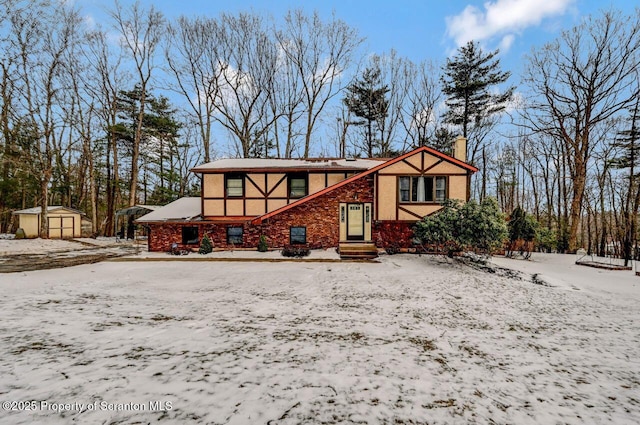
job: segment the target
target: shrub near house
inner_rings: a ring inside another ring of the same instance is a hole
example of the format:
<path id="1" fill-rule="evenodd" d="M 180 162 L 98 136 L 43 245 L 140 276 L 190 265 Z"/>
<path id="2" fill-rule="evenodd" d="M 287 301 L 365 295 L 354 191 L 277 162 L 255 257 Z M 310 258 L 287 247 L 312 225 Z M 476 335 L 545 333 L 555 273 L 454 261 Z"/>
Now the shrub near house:
<path id="1" fill-rule="evenodd" d="M 504 216 L 500 211 L 497 202 L 492 198 L 486 198 L 481 203 L 472 200 L 464 204 L 456 200 L 449 200 L 445 202 L 442 209 L 435 214 L 426 217 L 415 225 L 414 231 L 416 236 L 422 244 L 434 244 L 443 247 L 450 256 L 465 249 L 472 249 L 477 252 L 490 254 L 500 247 L 507 237 L 507 227 Z"/>

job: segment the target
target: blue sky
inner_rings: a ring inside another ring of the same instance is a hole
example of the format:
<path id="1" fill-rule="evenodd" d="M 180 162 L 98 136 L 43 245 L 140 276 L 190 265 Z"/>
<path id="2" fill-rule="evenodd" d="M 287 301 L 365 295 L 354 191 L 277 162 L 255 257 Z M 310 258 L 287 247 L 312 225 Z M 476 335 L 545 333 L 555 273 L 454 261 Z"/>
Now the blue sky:
<path id="1" fill-rule="evenodd" d="M 365 40 L 360 54 L 354 58 L 365 60 L 369 54 L 384 54 L 395 48 L 399 57 L 405 57 L 416 63 L 426 60 L 441 66 L 456 53 L 457 48 L 472 40 L 479 41 L 485 53 L 500 48 L 500 64 L 503 71 L 509 71 L 513 74 L 506 84 L 516 86 L 516 97 L 522 96 L 521 75 L 527 62 L 525 56 L 533 48 L 542 48 L 546 42 L 556 39 L 564 29 L 569 30 L 590 15 L 597 15 L 604 9 L 614 8 L 631 15 L 635 6 L 633 1 L 621 0 L 398 0 L 394 2 L 377 0 L 311 0 L 303 1 L 281 0 L 139 0 L 144 7 L 152 4 L 170 20 L 183 15 L 188 17 L 201 16 L 217 17 L 221 13 L 254 12 L 279 21 L 292 9 L 302 9 L 309 14 L 316 11 L 325 19 L 333 14 L 358 31 Z M 74 3 L 88 19 L 108 30 L 112 23 L 105 17 L 107 8 L 113 8 L 113 0 L 62 0 Z M 216 155 L 235 155 L 233 137 L 220 126 L 214 126 L 213 133 Z M 334 118 L 317 124 L 313 136 L 324 142 L 314 144 L 313 149 L 326 149 L 328 141 L 337 140 Z M 153 88 L 168 96 L 177 108 L 188 108 L 182 99 L 159 87 Z M 337 152 L 313 151 L 313 155 L 337 155 Z M 132 4 L 134 0 L 119 0 L 123 6 Z M 336 96 L 330 105 L 338 104 L 341 100 Z M 329 142 L 329 149 L 336 148 Z"/>
<path id="2" fill-rule="evenodd" d="M 437 0 L 398 0 L 394 2 L 375 0 L 309 0 L 305 1 L 255 0 L 233 0 L 229 1 L 211 0 L 141 0 L 144 5 L 153 4 L 168 17 L 205 15 L 216 16 L 221 12 L 253 11 L 280 18 L 290 9 L 301 8 L 309 12 L 316 10 L 323 16 L 328 16 L 332 13 L 358 30 L 365 39 L 364 53 L 384 53 L 392 49 L 416 62 L 426 59 L 442 62 L 454 53 L 457 47 L 472 39 L 480 42 L 486 52 L 500 47 L 503 69 L 512 71 L 514 78 L 513 84 L 518 84 L 523 57 L 533 47 L 541 47 L 544 43 L 557 37 L 562 29 L 568 29 L 590 14 L 596 13 L 603 8 L 613 7 L 630 13 L 633 9 L 635 2 L 626 0 L 601 1 L 595 0 Z M 102 22 L 104 6 L 112 3 L 98 0 L 74 0 L 83 12 L 97 22 Z M 125 5 L 132 1 L 120 0 Z"/>

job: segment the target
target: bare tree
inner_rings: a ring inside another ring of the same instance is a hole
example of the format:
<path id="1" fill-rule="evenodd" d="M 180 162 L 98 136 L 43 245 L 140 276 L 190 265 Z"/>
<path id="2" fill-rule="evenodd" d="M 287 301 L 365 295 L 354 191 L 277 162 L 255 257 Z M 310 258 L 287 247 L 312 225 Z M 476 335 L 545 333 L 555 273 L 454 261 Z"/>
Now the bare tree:
<path id="1" fill-rule="evenodd" d="M 405 69 L 405 79 L 410 83 L 407 92 L 407 99 L 403 106 L 402 123 L 408 138 L 404 149 L 435 144 L 437 130 L 441 127 L 438 122 L 439 116 L 436 109 L 442 98 L 439 73 L 440 66 L 428 61 L 424 61 L 417 65 L 408 63 Z"/>
<path id="2" fill-rule="evenodd" d="M 635 69 L 640 65 L 640 11 L 636 10 L 635 15 L 626 17 L 614 11 L 604 12 L 601 16 L 588 18 L 581 25 L 562 33 L 558 39 L 531 53 L 524 78 L 532 93 L 526 116 L 531 129 L 548 134 L 562 143 L 567 167 L 571 177 L 570 204 L 568 216 L 568 248 L 574 251 L 577 247 L 577 238 L 584 197 L 587 176 L 588 162 L 593 146 L 592 129 L 599 123 L 611 119 L 627 107 L 640 94 L 633 82 Z"/>
<path id="3" fill-rule="evenodd" d="M 131 172 L 129 196 L 129 206 L 135 205 L 137 201 L 137 194 L 140 148 L 143 137 L 142 130 L 146 104 L 150 90 L 150 82 L 153 72 L 156 67 L 154 62 L 156 50 L 158 48 L 165 30 L 164 16 L 152 6 L 147 10 L 143 10 L 138 1 L 126 9 L 116 0 L 114 9 L 109 12 L 115 28 L 119 31 L 122 43 L 133 62 L 136 79 L 136 85 L 139 89 L 138 94 L 139 108 L 137 112 L 136 125 L 133 137 L 131 165 Z"/>
<path id="4" fill-rule="evenodd" d="M 279 46 L 297 72 L 303 95 L 304 112 L 306 116 L 303 157 L 309 157 L 313 132 L 329 100 L 339 94 L 343 87 L 340 83 L 340 78 L 342 74 L 351 64 L 356 49 L 363 41 L 358 35 L 356 30 L 334 17 L 328 22 L 322 22 L 317 12 L 308 17 L 300 9 L 288 13 L 285 19 L 285 25 L 283 30 L 276 32 Z"/>
<path id="5" fill-rule="evenodd" d="M 270 38 L 262 18 L 257 15 L 243 13 L 236 17 L 224 13 L 220 18 L 216 35 L 217 41 L 212 47 L 218 61 L 216 74 L 218 89 L 215 93 L 215 119 L 235 137 L 236 147 L 236 154 L 245 157 L 250 156 L 254 144 L 266 134 L 277 117 L 273 115 L 268 116 L 271 110 L 269 106 L 269 91 L 276 72 L 277 57 L 274 43 Z"/>
<path id="6" fill-rule="evenodd" d="M 181 16 L 177 21 L 169 26 L 165 55 L 166 63 L 171 73 L 175 78 L 176 91 L 184 96 L 197 122 L 205 162 L 211 161 L 212 148 L 211 144 L 213 116 L 216 110 L 214 102 L 218 96 L 222 68 L 216 54 L 217 50 L 213 48 L 218 42 L 217 38 L 219 29 L 216 20 L 208 18 L 197 18 L 191 19 Z"/>
<path id="7" fill-rule="evenodd" d="M 54 172 L 54 159 L 64 132 L 68 127 L 63 121 L 61 76 L 64 71 L 64 54 L 77 39 L 76 33 L 80 27 L 80 18 L 76 11 L 67 7 L 53 8 L 45 4 L 35 4 L 14 13 L 11 18 L 11 35 L 18 54 L 18 75 L 22 114 L 21 122 L 25 129 L 24 135 L 20 140 L 23 164 L 27 165 L 32 175 L 36 176 L 39 183 L 39 202 L 42 207 L 40 229 L 40 237 L 48 238 L 48 220 L 49 188 Z"/>
<path id="8" fill-rule="evenodd" d="M 106 236 L 113 236 L 115 228 L 115 211 L 121 200 L 118 139 L 112 130 L 118 122 L 118 96 L 120 88 L 124 86 L 129 75 L 122 70 L 122 52 L 118 50 L 114 52 L 108 40 L 106 32 L 98 30 L 88 33 L 84 51 L 85 56 L 90 67 L 84 77 L 82 86 L 88 97 L 93 98 L 96 104 L 95 111 L 98 115 L 99 124 L 106 140 L 106 148 L 104 154 L 106 189 L 106 212 L 105 217 L 98 230 Z"/>
<path id="9" fill-rule="evenodd" d="M 380 150 L 381 156 L 392 156 L 398 153 L 401 135 L 404 106 L 409 95 L 409 90 L 411 82 L 408 78 L 408 69 L 412 68 L 412 63 L 406 58 L 399 57 L 396 51 L 392 49 L 388 54 L 380 55 L 373 55 L 370 60 L 373 66 L 380 70 L 382 83 L 389 89 L 386 116 L 378 125 L 380 132 Z"/>

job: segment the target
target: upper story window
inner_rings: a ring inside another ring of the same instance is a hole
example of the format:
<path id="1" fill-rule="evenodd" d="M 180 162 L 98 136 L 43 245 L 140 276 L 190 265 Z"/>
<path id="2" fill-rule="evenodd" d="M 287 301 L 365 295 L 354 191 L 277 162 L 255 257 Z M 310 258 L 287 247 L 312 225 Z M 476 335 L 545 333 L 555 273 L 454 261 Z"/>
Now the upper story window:
<path id="1" fill-rule="evenodd" d="M 303 174 L 289 174 L 289 198 L 299 198 L 307 195 L 308 193 L 307 176 Z"/>
<path id="2" fill-rule="evenodd" d="M 226 176 L 226 197 L 242 197 L 244 194 L 244 175 L 240 174 L 230 174 Z"/>
<path id="3" fill-rule="evenodd" d="M 444 176 L 404 176 L 399 178 L 399 190 L 400 202 L 408 203 L 409 202 L 427 203 L 434 202 L 442 202 L 446 199 L 447 193 L 447 178 Z"/>

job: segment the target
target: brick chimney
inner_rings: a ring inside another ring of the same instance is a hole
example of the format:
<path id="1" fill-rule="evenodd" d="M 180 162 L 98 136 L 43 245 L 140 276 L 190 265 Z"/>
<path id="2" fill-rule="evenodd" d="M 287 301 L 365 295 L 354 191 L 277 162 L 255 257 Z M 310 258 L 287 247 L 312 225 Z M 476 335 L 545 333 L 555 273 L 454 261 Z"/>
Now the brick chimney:
<path id="1" fill-rule="evenodd" d="M 466 155 L 467 139 L 460 135 L 455 140 L 453 144 L 453 157 L 461 161 L 466 162 Z"/>

